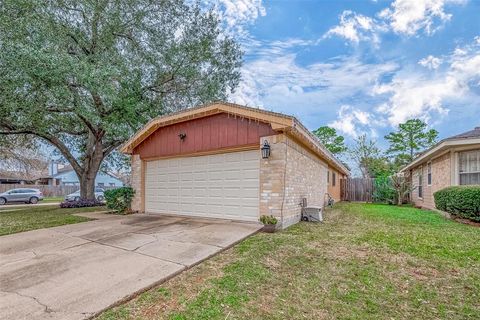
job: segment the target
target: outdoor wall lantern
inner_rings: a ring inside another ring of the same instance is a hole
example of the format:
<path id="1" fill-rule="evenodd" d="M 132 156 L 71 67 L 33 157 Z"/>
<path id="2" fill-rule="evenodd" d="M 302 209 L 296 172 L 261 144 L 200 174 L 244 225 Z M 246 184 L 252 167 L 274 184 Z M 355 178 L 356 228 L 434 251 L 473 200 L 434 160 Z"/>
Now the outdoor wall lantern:
<path id="1" fill-rule="evenodd" d="M 267 140 L 264 140 L 263 146 L 261 147 L 262 157 L 264 159 L 268 159 L 270 156 L 270 146 Z"/>
<path id="2" fill-rule="evenodd" d="M 178 135 L 181 141 L 184 141 L 186 137 L 186 133 L 181 133 Z"/>

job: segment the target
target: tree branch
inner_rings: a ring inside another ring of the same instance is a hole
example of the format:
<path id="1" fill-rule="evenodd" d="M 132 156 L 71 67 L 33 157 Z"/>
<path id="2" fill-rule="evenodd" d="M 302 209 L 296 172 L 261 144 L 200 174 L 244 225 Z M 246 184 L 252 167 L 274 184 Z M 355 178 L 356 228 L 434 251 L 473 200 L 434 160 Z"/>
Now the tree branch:
<path id="1" fill-rule="evenodd" d="M 58 138 L 49 134 L 35 131 L 33 130 L 20 129 L 16 130 L 10 126 L 10 128 L 7 127 L 8 131 L 0 131 L 0 135 L 10 135 L 29 134 L 37 136 L 49 142 L 56 147 L 69 162 L 77 173 L 77 174 L 82 173 L 83 169 L 80 165 L 77 160 L 72 154 L 66 145 Z M 5 128 L 6 126 L 1 125 Z"/>
<path id="2" fill-rule="evenodd" d="M 97 134 L 97 130 L 93 124 L 86 118 L 82 115 L 76 112 L 75 113 L 75 114 L 87 127 L 92 133 L 92 134 L 96 135 Z"/>

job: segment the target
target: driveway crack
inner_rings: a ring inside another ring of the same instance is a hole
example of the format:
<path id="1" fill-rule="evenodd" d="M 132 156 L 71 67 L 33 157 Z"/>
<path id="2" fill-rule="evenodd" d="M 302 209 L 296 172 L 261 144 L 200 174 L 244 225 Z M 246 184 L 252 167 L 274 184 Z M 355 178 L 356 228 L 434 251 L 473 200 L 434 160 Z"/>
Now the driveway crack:
<path id="1" fill-rule="evenodd" d="M 162 258 L 157 257 L 143 253 L 136 251 L 128 250 L 124 248 L 119 247 L 112 245 L 104 243 L 98 241 L 90 240 L 91 242 L 104 246 L 120 250 L 136 254 L 152 258 L 159 260 L 165 261 L 167 262 L 176 264 L 180 266 L 185 267 L 185 265 L 181 263 L 172 261 Z"/>
<path id="2" fill-rule="evenodd" d="M 41 306 L 44 307 L 44 311 L 47 313 L 53 313 L 56 312 L 45 304 L 40 301 L 35 297 L 24 294 L 22 294 L 18 292 L 4 291 L 2 290 L 1 292 L 9 294 L 13 294 L 26 298 L 31 299 Z"/>

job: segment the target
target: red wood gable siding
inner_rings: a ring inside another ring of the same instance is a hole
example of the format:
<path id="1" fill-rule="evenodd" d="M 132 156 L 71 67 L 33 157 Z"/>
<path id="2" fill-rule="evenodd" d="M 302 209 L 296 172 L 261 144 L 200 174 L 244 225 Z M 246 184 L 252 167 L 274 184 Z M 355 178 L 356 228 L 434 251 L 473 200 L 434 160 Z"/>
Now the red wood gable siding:
<path id="1" fill-rule="evenodd" d="M 175 124 L 158 129 L 134 149 L 134 154 L 139 154 L 142 159 L 149 158 L 190 154 L 200 152 L 206 152 L 220 149 L 246 146 L 260 143 L 260 137 L 277 134 L 269 124 L 222 113 L 206 117 Z M 179 137 L 179 133 L 186 133 L 186 138 L 182 142 Z"/>

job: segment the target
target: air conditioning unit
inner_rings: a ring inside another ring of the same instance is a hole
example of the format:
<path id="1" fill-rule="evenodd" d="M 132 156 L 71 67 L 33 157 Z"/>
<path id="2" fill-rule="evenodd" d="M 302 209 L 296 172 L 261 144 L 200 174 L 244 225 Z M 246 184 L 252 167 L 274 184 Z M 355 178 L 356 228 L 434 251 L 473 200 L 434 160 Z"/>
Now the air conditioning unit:
<path id="1" fill-rule="evenodd" d="M 302 211 L 302 220 L 304 221 L 317 222 L 323 222 L 323 220 L 322 207 L 312 206 L 308 206 L 310 207 L 304 207 Z"/>

